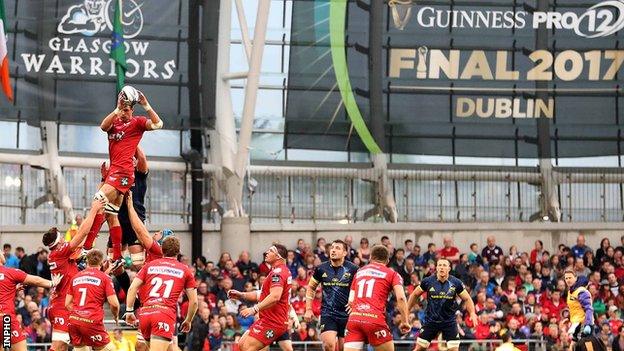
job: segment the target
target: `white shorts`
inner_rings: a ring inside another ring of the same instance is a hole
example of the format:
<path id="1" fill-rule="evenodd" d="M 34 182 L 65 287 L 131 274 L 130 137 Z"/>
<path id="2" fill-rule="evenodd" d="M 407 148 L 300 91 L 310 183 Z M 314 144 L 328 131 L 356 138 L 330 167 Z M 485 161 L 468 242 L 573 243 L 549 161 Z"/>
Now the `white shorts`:
<path id="1" fill-rule="evenodd" d="M 55 341 L 60 341 L 68 345 L 70 344 L 70 337 L 68 332 L 64 332 L 53 330 L 52 332 L 52 336 L 51 340 L 54 342 Z"/>

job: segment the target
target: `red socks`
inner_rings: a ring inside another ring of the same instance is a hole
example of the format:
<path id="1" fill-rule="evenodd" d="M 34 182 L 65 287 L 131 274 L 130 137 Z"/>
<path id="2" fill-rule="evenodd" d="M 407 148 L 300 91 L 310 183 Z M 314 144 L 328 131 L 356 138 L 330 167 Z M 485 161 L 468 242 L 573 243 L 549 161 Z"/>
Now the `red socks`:
<path id="1" fill-rule="evenodd" d="M 87 235 L 84 245 L 85 250 L 90 250 L 93 246 L 94 242 L 97 237 L 100 230 L 105 220 L 105 214 L 103 213 L 100 213 L 96 214 L 91 228 L 88 234 Z"/>
<path id="2" fill-rule="evenodd" d="M 113 254 L 113 260 L 117 260 L 122 258 L 122 252 L 121 254 L 122 244 L 122 230 L 120 226 L 116 226 L 111 228 L 110 229 L 110 236 L 112 244 Z"/>

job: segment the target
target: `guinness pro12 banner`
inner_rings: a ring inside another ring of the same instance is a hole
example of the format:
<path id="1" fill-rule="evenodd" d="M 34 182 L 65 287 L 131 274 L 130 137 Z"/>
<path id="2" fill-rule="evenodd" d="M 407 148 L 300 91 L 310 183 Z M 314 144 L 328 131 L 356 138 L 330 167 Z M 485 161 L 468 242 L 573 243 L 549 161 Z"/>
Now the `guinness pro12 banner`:
<path id="1" fill-rule="evenodd" d="M 17 0 L 5 1 L 7 22 L 9 65 L 15 97 L 14 105 L 4 99 L 0 99 L 0 119 L 19 119 L 34 123 L 40 120 L 56 120 L 66 123 L 99 125 L 101 121 L 115 106 L 116 96 L 114 63 L 109 56 L 111 44 L 112 20 L 116 0 L 62 0 L 56 1 Z M 188 1 L 178 0 L 122 0 L 122 14 L 127 68 L 126 82 L 144 92 L 163 120 L 166 129 L 184 129 L 189 127 L 187 69 Z M 139 107 L 137 113 L 143 113 Z"/>
<path id="2" fill-rule="evenodd" d="M 385 5 L 383 21 L 383 115 L 371 116 L 369 112 L 369 15 L 367 7 L 348 0 L 295 1 L 293 7 L 285 147 L 435 155 L 502 157 L 537 157 L 537 120 L 548 120 L 552 155 L 559 157 L 620 155 L 624 125 L 623 74 L 624 0 L 547 2 L 547 9 L 540 11 L 538 1 L 455 1 L 396 1 L 399 5 Z M 382 119 L 386 150 L 381 150 L 369 131 L 373 119 Z"/>

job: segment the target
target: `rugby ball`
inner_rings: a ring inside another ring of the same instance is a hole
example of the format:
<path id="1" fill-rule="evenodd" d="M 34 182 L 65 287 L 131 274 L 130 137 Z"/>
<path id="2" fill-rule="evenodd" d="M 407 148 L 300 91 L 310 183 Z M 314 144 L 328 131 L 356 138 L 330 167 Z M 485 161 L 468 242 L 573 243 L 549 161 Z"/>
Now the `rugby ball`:
<path id="1" fill-rule="evenodd" d="M 139 98 L 139 91 L 133 87 L 129 85 L 125 85 L 122 89 L 120 93 L 120 96 L 123 101 L 129 104 L 134 104 L 138 102 Z"/>

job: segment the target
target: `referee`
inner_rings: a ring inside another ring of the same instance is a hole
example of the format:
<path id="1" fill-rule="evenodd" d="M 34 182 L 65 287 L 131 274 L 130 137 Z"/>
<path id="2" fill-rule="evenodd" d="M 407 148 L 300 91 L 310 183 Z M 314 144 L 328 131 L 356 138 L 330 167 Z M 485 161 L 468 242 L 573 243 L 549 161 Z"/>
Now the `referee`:
<path id="1" fill-rule="evenodd" d="M 592 334 L 592 325 L 594 325 L 592 299 L 591 295 L 583 283 L 587 281 L 578 278 L 573 269 L 566 269 L 564 273 L 564 280 L 568 289 L 566 301 L 569 311 L 571 325 L 568 332 L 572 340 L 569 350 L 574 350 L 575 343 L 580 340 L 579 336 L 588 336 Z"/>
<path id="2" fill-rule="evenodd" d="M 443 340 L 447 342 L 447 349 L 451 351 L 457 351 L 459 348 L 459 334 L 455 314 L 457 310 L 456 297 L 459 296 L 465 303 L 471 319 L 472 323 L 476 326 L 478 322 L 474 304 L 469 294 L 464 288 L 463 283 L 458 279 L 450 275 L 451 263 L 448 259 L 442 258 L 437 260 L 436 265 L 436 274 L 422 280 L 420 284 L 411 294 L 408 301 L 408 310 L 411 311 L 416 304 L 418 297 L 424 293 L 427 293 L 427 304 L 425 313 L 426 319 L 418 337 L 415 351 L 423 351 L 427 349 L 433 339 L 442 334 Z"/>
<path id="3" fill-rule="evenodd" d="M 315 268 L 313 275 L 310 279 L 306 291 L 306 311 L 304 316 L 305 320 L 309 322 L 313 318 L 312 304 L 318 284 L 321 284 L 323 290 L 320 321 L 321 339 L 325 351 L 332 351 L 336 350 L 336 342 L 338 342 L 338 350 L 342 350 L 344 343 L 345 329 L 348 319 L 348 314 L 346 310 L 351 284 L 359 267 L 345 259 L 348 253 L 348 246 L 343 240 L 334 240 L 331 245 L 330 250 L 330 260 L 323 263 Z"/>

